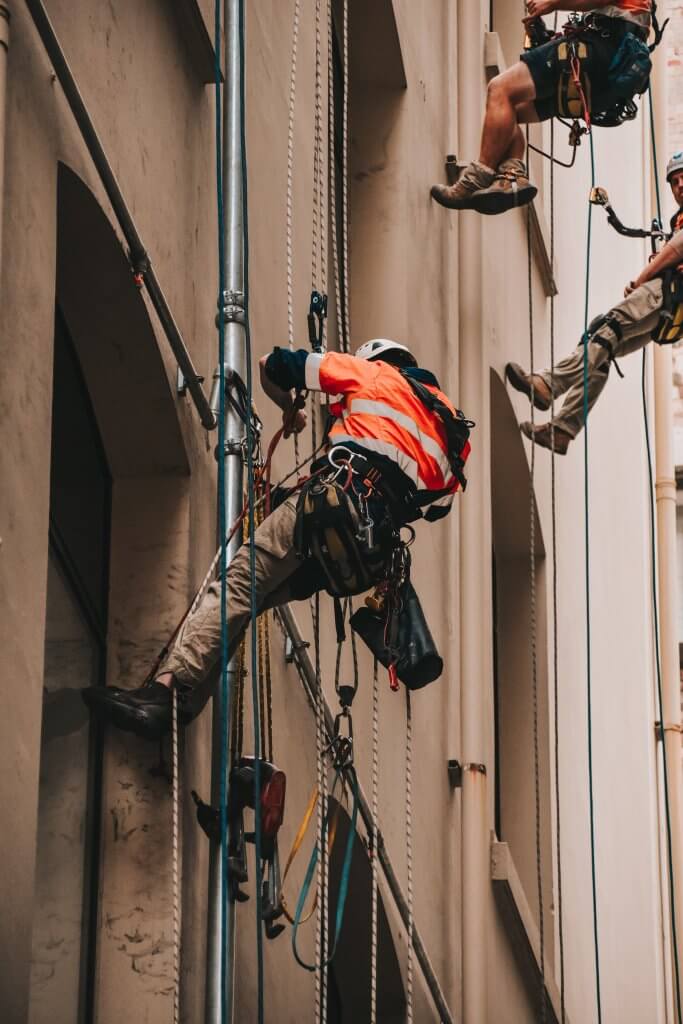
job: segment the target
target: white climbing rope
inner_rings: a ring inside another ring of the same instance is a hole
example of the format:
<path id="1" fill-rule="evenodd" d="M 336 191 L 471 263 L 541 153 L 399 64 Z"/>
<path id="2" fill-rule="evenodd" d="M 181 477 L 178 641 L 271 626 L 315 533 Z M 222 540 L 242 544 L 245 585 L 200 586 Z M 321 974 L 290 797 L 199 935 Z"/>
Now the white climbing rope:
<path id="1" fill-rule="evenodd" d="M 349 13 L 348 0 L 343 0 L 343 34 L 342 119 L 342 256 L 343 290 L 344 307 L 343 312 L 342 329 L 343 343 L 342 347 L 345 352 L 350 352 L 350 307 L 349 284 L 349 228 L 348 205 L 348 116 L 349 94 Z"/>
<path id="2" fill-rule="evenodd" d="M 320 661 L 320 597 L 317 593 L 311 603 L 313 621 L 316 682 L 316 746 L 319 798 L 317 807 L 316 840 L 318 851 L 316 934 L 315 1008 L 316 1024 L 327 1020 L 327 972 L 324 966 L 327 958 L 328 906 L 328 865 L 327 845 L 324 841 L 324 826 L 328 807 L 325 760 L 325 706 Z M 327 273 L 326 260 L 325 160 L 323 137 L 322 52 L 322 22 L 323 0 L 316 0 L 315 9 L 315 119 L 311 264 L 312 288 L 325 294 Z M 317 407 L 311 409 L 312 449 L 317 448 Z M 324 0 L 328 23 L 331 16 L 330 0 Z"/>
<path id="3" fill-rule="evenodd" d="M 406 748 L 405 771 L 405 819 L 407 894 L 408 916 L 406 990 L 406 1024 L 412 1024 L 413 1020 L 413 917 L 414 913 L 413 894 L 413 862 L 412 839 L 412 717 L 410 691 L 406 687 Z"/>
<path id="4" fill-rule="evenodd" d="M 341 259 L 339 249 L 337 209 L 337 184 L 335 148 L 336 138 L 333 39 L 334 28 L 332 18 L 329 23 L 328 43 L 330 58 L 328 65 L 329 129 L 329 189 L 330 231 L 331 237 L 338 341 L 341 352 L 350 353 L 348 278 L 349 255 L 348 250 L 348 163 L 347 159 L 348 133 L 348 0 L 344 0 L 342 11 L 343 20 L 342 97 L 342 139 L 341 184 L 342 205 L 341 216 Z"/>
<path id="5" fill-rule="evenodd" d="M 294 163 L 294 133 L 296 98 L 297 61 L 300 12 L 300 0 L 294 0 L 291 54 L 290 83 L 288 109 L 287 174 L 286 197 L 286 265 L 287 299 L 288 345 L 291 351 L 294 347 L 294 295 L 293 272 L 294 267 L 293 244 L 293 185 Z M 298 434 L 294 433 L 294 444 L 295 462 L 299 463 L 299 443 Z"/>
<path id="6" fill-rule="evenodd" d="M 378 851 L 379 753 L 379 698 L 378 663 L 376 657 L 374 661 L 372 707 L 372 791 L 371 795 L 372 811 L 371 859 L 372 879 L 371 938 L 371 991 L 370 1024 L 377 1024 L 377 964 L 378 942 Z"/>
<path id="7" fill-rule="evenodd" d="M 179 862 L 180 858 L 179 841 L 179 767 L 178 744 L 178 700 L 176 688 L 172 687 L 172 884 L 173 920 L 173 1023 L 179 1024 L 180 1018 L 180 954 L 181 932 L 181 903 Z"/>

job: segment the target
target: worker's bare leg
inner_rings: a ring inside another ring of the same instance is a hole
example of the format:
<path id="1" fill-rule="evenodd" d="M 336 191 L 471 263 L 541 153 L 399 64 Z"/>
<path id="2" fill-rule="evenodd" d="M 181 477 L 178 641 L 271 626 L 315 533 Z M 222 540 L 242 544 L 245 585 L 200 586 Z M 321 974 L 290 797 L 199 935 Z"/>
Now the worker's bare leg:
<path id="1" fill-rule="evenodd" d="M 536 94 L 534 82 L 526 64 L 520 61 L 504 72 L 492 79 L 488 86 L 486 110 L 482 134 L 479 162 L 494 169 L 509 155 L 522 159 L 524 155 L 524 139 L 519 127 L 519 107 L 527 115 L 531 114 L 530 108 Z M 521 152 L 509 153 L 512 146 L 519 147 L 521 139 Z"/>

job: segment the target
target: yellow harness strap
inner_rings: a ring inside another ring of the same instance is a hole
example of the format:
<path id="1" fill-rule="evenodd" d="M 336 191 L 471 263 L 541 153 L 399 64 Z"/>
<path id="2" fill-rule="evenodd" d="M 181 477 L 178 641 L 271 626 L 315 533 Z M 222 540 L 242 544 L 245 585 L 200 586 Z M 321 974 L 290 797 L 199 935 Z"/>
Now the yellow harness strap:
<path id="1" fill-rule="evenodd" d="M 284 884 L 291 866 L 299 851 L 307 831 L 319 797 L 319 791 L 316 785 L 312 791 L 310 798 L 288 856 L 283 872 L 281 882 L 280 903 L 286 919 L 293 925 L 294 920 L 285 898 L 284 889 Z M 341 805 L 337 803 L 330 826 L 328 837 L 328 858 L 331 853 L 334 845 L 339 819 Z M 315 912 L 317 904 L 317 891 L 316 890 L 311 907 L 307 914 L 300 919 L 300 923 L 306 923 Z"/>

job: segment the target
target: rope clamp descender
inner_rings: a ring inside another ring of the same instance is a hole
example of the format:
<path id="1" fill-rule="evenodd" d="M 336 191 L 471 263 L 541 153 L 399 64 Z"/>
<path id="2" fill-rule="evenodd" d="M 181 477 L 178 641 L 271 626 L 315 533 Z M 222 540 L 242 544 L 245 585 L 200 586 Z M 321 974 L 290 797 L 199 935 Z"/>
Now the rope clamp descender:
<path id="1" fill-rule="evenodd" d="M 352 767 L 354 762 L 353 741 L 353 724 L 348 705 L 343 704 L 342 709 L 336 716 L 334 720 L 333 738 L 329 748 L 333 756 L 333 766 L 336 771 L 346 770 Z"/>
<path id="2" fill-rule="evenodd" d="M 324 328 L 324 323 L 327 316 L 327 311 L 328 299 L 326 294 L 313 290 L 311 296 L 309 311 L 307 319 L 308 323 L 309 342 L 313 351 L 320 354 L 323 350 Z"/>

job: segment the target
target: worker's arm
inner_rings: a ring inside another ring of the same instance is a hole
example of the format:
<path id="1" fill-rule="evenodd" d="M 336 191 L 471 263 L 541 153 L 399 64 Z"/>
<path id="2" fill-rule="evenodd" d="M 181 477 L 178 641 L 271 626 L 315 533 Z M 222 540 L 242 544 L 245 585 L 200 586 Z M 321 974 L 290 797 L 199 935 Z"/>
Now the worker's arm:
<path id="1" fill-rule="evenodd" d="M 625 289 L 625 295 L 651 280 L 659 276 L 667 269 L 683 262 L 683 232 L 679 231 L 667 242 L 656 256 L 650 261 L 646 265 L 636 279 L 630 282 Z"/>
<path id="2" fill-rule="evenodd" d="M 541 17 L 556 11 L 569 11 L 586 12 L 613 4 L 615 0 L 572 0 L 572 2 L 565 2 L 565 0 L 527 0 L 527 17 L 523 19 L 525 23 L 537 17 Z"/>
<path id="3" fill-rule="evenodd" d="M 288 437 L 292 432 L 299 433 L 303 430 L 307 423 L 305 410 L 295 408 L 295 397 L 293 392 L 297 385 L 296 380 L 288 387 L 292 374 L 280 365 L 282 360 L 273 358 L 274 352 L 259 359 L 259 367 L 261 384 L 265 393 L 282 411 L 282 419 L 284 430 L 284 436 Z M 275 349 L 276 353 L 282 352 L 288 355 L 295 355 L 285 350 Z"/>

